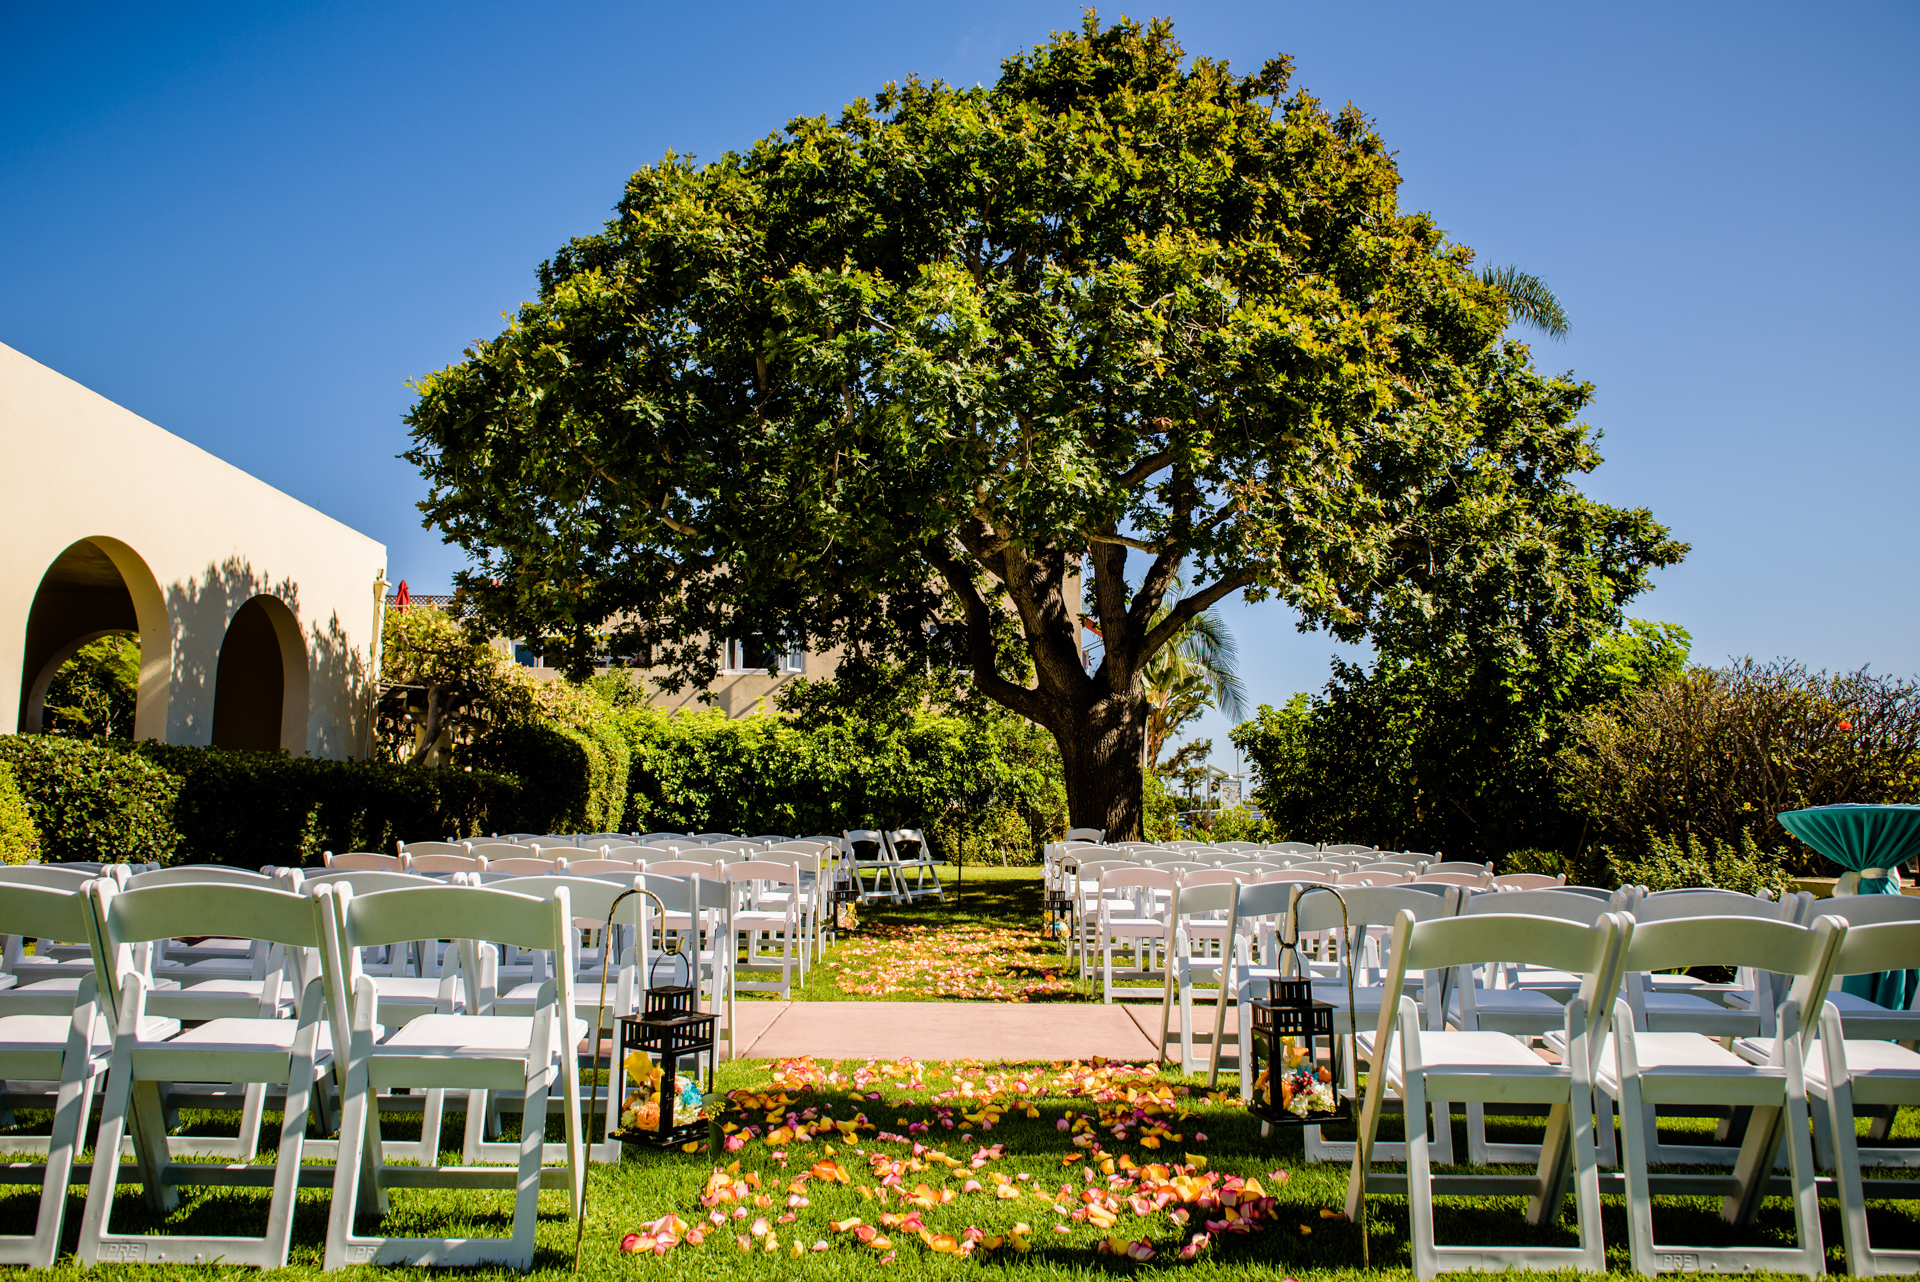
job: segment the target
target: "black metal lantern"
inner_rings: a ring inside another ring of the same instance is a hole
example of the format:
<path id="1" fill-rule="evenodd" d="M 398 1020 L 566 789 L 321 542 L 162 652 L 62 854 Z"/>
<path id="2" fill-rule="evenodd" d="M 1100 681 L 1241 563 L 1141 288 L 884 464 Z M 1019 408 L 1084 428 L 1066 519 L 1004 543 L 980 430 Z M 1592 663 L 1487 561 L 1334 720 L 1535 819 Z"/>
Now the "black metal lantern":
<path id="1" fill-rule="evenodd" d="M 1051 889 L 1046 891 L 1043 907 L 1049 935 L 1070 936 L 1074 915 L 1074 894 L 1066 889 Z"/>
<path id="2" fill-rule="evenodd" d="M 698 1010 L 696 987 L 652 987 L 645 992 L 646 1007 L 640 1014 L 619 1017 L 619 1055 L 629 1085 L 619 1116 L 619 1137 L 661 1148 L 677 1147 L 707 1138 L 707 1123 L 701 1114 L 705 1097 L 698 1084 L 703 1058 L 708 1092 L 713 1089 L 716 1015 Z"/>
<path id="3" fill-rule="evenodd" d="M 1351 1116 L 1351 1102 L 1341 1089 L 1346 1073 L 1341 1039 L 1335 1034 L 1332 1005 L 1314 998 L 1310 978 L 1270 980 L 1268 999 L 1250 1001 L 1251 1023 L 1248 1040 L 1255 1077 L 1251 1111 L 1269 1125 L 1297 1126 L 1344 1120 Z"/>

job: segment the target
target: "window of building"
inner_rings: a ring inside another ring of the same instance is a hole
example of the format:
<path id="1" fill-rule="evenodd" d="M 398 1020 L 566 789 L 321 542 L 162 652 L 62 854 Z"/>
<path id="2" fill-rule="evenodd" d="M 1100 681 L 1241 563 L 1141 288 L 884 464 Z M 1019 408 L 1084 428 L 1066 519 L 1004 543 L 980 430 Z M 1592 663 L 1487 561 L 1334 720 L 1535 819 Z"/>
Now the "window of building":
<path id="1" fill-rule="evenodd" d="M 730 639 L 725 643 L 723 661 L 724 670 L 731 673 L 767 672 L 770 667 L 784 675 L 805 673 L 805 651 L 798 649 L 775 655 L 771 652 L 765 638 L 758 636 Z"/>

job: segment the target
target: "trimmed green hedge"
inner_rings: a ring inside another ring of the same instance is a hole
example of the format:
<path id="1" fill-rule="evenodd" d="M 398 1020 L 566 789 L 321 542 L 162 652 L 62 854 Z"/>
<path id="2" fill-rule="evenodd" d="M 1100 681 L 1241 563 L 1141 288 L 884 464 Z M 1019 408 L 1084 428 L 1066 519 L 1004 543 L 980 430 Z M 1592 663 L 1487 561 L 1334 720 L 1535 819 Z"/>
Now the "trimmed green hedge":
<path id="1" fill-rule="evenodd" d="M 462 758 L 475 768 L 519 779 L 521 787 L 490 816 L 492 832 L 615 832 L 627 807 L 628 743 L 617 728 L 604 720 L 585 730 L 531 722 L 510 723 L 492 728 L 465 751 Z"/>
<path id="2" fill-rule="evenodd" d="M 290 757 L 279 753 L 222 750 L 145 742 L 133 745 L 39 735 L 0 737 L 0 762 L 11 764 L 41 838 L 40 858 L 49 861 L 219 862 L 250 867 L 317 863 L 322 850 L 391 850 L 396 840 L 431 840 L 493 832 L 492 814 L 510 808 L 521 789 L 514 780 L 483 772 Z"/>
<path id="3" fill-rule="evenodd" d="M 0 759 L 12 767 L 41 840 L 39 857 L 46 862 L 90 861 L 172 863 L 180 853 L 181 837 L 173 818 L 179 800 L 180 780 L 165 769 L 128 750 L 127 745 L 44 735 L 0 737 Z"/>

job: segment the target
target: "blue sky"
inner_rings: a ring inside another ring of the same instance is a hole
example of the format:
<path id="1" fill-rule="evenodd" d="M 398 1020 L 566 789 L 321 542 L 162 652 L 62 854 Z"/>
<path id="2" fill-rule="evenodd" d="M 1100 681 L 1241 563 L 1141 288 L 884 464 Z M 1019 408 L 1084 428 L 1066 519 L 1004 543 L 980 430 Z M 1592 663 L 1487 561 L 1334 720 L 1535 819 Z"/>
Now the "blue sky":
<path id="1" fill-rule="evenodd" d="M 598 228 L 632 170 L 671 149 L 708 158 L 913 72 L 969 84 L 994 78 L 999 59 L 1079 20 L 1075 4 L 898 5 L 422 4 L 0 6 L 0 339 L 388 544 L 392 577 L 442 591 L 460 560 L 418 523 L 419 477 L 400 460 L 408 379 L 451 361 L 532 291 L 535 265 L 568 237 Z M 1691 628 L 1698 659 L 1786 655 L 1818 667 L 1920 672 L 1913 513 L 1920 253 L 1913 231 L 1920 157 L 1920 9 L 1910 4 L 1163 4 L 1187 49 L 1252 70 L 1279 51 L 1296 58 L 1296 84 L 1372 116 L 1403 167 L 1403 206 L 1425 209 L 1486 262 L 1517 264 L 1545 278 L 1572 315 L 1569 341 L 1536 343 L 1540 364 L 1593 380 L 1607 463 L 1585 486 L 1607 502 L 1647 505 L 1695 548 L 1632 612 Z M 1296 633 L 1284 607 L 1227 605 L 1253 698 L 1271 703 L 1324 682 L 1331 643 Z"/>

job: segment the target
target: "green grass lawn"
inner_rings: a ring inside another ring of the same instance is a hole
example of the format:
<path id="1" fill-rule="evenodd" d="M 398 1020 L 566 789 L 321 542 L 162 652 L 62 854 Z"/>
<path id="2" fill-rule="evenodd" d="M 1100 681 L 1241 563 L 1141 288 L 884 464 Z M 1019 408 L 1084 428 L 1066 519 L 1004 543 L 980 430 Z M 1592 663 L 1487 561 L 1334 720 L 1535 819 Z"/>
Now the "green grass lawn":
<path id="1" fill-rule="evenodd" d="M 722 1066 L 717 1087 L 733 1094 L 722 1119 L 736 1148 L 716 1154 L 627 1149 L 623 1163 L 592 1169 L 582 1273 L 598 1278 L 665 1277 L 694 1272 L 704 1278 L 965 1277 L 981 1272 L 1019 1282 L 1180 1272 L 1272 1279 L 1342 1276 L 1362 1272 L 1361 1227 L 1321 1214 L 1342 1204 L 1346 1167 L 1306 1165 L 1295 1133 L 1266 1137 L 1233 1097 L 1175 1073 L 1111 1066 L 739 1061 Z M 930 999 L 967 986 L 1039 984 L 1065 960 L 1058 946 L 1040 938 L 1036 870 L 972 871 L 946 904 L 868 910 L 802 994 L 813 999 Z M 385 1229 L 392 1233 L 506 1235 L 512 1208 L 508 1193 L 397 1190 Z M 184 1190 L 185 1205 L 162 1227 L 147 1215 L 138 1188 L 123 1188 L 114 1208 L 114 1226 L 256 1234 L 265 1222 L 265 1192 Z M 1443 1199 L 1437 1222 L 1442 1242 L 1574 1242 L 1570 1224 L 1527 1230 L 1520 1198 Z M 1698 1245 L 1789 1242 L 1792 1216 L 1784 1199 L 1769 1200 L 1756 1227 L 1737 1231 L 1720 1224 L 1717 1200 L 1663 1200 L 1656 1219 L 1663 1238 Z M 1373 1197 L 1366 1230 L 1373 1271 L 1405 1277 L 1410 1261 L 1405 1199 Z M 574 1229 L 562 1194 L 543 1194 L 536 1273 L 561 1276 L 571 1269 Z M 299 1195 L 291 1271 L 318 1273 L 329 1198 L 319 1190 Z M 1218 1208 L 1228 1177 L 1256 1181 L 1271 1204 L 1241 1185 L 1256 1208 L 1247 1232 L 1217 1231 L 1182 1259 Z M 1920 1200 L 1873 1204 L 1875 1235 L 1889 1245 L 1920 1240 Z M 678 1216 L 688 1232 L 662 1254 L 622 1254 L 621 1238 L 667 1216 Z M 29 1231 L 39 1190 L 15 1185 L 0 1192 L 0 1233 Z M 1607 1198 L 1603 1213 L 1610 1266 L 1627 1270 L 1626 1225 L 1621 1198 Z M 232 1275 L 233 1269 L 123 1266 L 109 1271 L 141 1277 Z M 1491 1138 L 1517 1141 L 1537 1133 L 1537 1120 L 1489 1118 Z M 1830 1270 L 1843 1271 L 1836 1205 L 1823 1204 Z M 966 953 L 902 928 L 936 926 L 979 947 Z M 233 1132 L 233 1116 L 188 1115 L 193 1130 Z M 451 1115 L 442 1135 L 449 1162 L 457 1160 L 462 1118 Z M 386 1124 L 389 1139 L 417 1137 L 417 1122 L 398 1116 Z M 83 1188 L 69 1196 L 67 1247 L 76 1239 Z M 22 1111 L 15 1130 L 46 1130 L 47 1115 Z M 1132 1110 L 1150 1100 L 1159 1113 L 1137 1118 Z M 1399 1120 L 1389 1117 L 1383 1138 L 1399 1138 Z M 862 1242 L 862 1229 L 887 1239 L 884 1245 Z M 911 956 L 889 967 L 887 948 Z M 1456 1139 L 1464 1152 L 1464 1118 L 1456 1118 Z M 1914 1134 L 1911 1111 L 1896 1134 Z"/>

